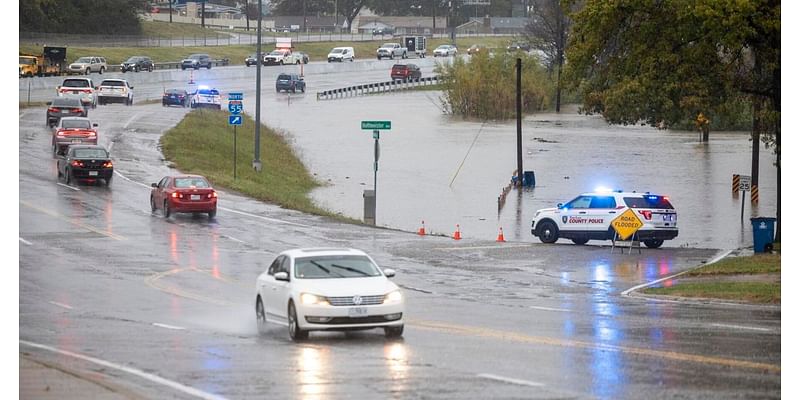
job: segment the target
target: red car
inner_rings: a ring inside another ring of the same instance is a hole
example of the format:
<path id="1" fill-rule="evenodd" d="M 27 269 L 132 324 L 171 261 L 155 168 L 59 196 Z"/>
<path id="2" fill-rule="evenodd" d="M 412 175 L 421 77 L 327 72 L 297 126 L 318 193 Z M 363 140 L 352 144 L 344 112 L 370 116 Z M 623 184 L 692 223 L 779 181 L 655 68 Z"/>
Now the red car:
<path id="1" fill-rule="evenodd" d="M 69 145 L 76 144 L 82 144 L 97 145 L 98 136 L 96 128 L 99 125 L 92 123 L 87 117 L 62 117 L 53 132 L 52 143 L 53 153 L 57 155 L 63 155 Z"/>
<path id="2" fill-rule="evenodd" d="M 195 175 L 180 175 L 178 176 L 167 176 L 157 183 L 152 183 L 150 199 L 151 211 L 155 212 L 159 208 L 163 210 L 164 216 L 168 219 L 172 213 L 207 213 L 210 218 L 214 218 L 217 210 L 217 193 L 203 176 Z"/>

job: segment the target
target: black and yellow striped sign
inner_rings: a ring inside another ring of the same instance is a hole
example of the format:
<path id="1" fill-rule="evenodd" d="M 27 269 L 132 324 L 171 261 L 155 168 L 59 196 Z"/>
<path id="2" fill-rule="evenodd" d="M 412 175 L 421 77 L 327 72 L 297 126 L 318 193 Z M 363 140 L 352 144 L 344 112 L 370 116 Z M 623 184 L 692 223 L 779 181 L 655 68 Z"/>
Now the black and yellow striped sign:
<path id="1" fill-rule="evenodd" d="M 740 183 L 740 175 L 738 174 L 733 174 L 732 183 L 732 193 L 734 196 L 738 196 L 739 189 Z"/>
<path id="2" fill-rule="evenodd" d="M 759 199 L 758 188 L 758 186 L 754 185 L 751 188 L 751 203 L 758 203 Z"/>

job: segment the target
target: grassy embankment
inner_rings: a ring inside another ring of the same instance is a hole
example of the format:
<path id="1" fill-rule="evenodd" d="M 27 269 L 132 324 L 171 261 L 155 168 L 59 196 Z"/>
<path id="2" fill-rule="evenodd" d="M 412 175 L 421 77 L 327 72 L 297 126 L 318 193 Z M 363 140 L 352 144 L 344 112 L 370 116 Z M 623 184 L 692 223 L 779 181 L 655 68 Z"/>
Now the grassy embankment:
<path id="1" fill-rule="evenodd" d="M 214 59 L 228 58 L 232 65 L 243 65 L 245 58 L 256 51 L 256 45 L 237 45 L 233 38 L 230 46 L 157 47 L 67 47 L 68 61 L 72 62 L 79 57 L 98 55 L 105 57 L 109 64 L 120 64 L 132 56 L 139 55 L 151 57 L 155 62 L 174 62 L 194 53 L 207 53 Z M 332 48 L 342 46 L 354 47 L 357 59 L 373 59 L 377 48 L 383 43 L 401 40 L 387 36 L 372 41 L 360 42 L 339 41 L 319 42 L 302 42 L 295 45 L 296 50 L 307 52 L 311 61 L 323 61 Z M 146 36 L 168 38 L 215 36 L 219 30 L 222 39 L 225 30 L 205 28 L 192 24 L 144 22 L 144 31 Z M 459 50 L 464 53 L 471 44 L 482 44 L 489 47 L 503 48 L 514 39 L 510 37 L 476 37 L 458 39 Z M 20 52 L 37 54 L 42 50 L 40 45 L 19 43 Z M 447 39 L 437 39 L 428 40 L 428 52 L 431 56 L 433 51 L 440 44 L 450 43 Z M 267 52 L 273 49 L 272 44 L 264 44 L 262 51 Z"/>
<path id="2" fill-rule="evenodd" d="M 694 270 L 677 278 L 678 283 L 671 287 L 649 288 L 641 292 L 649 294 L 745 301 L 755 303 L 780 304 L 781 294 L 780 274 L 781 270 L 781 255 L 777 254 L 761 254 L 744 257 L 734 257 L 725 259 L 717 263 Z"/>
<path id="3" fill-rule="evenodd" d="M 241 193 L 250 197 L 280 205 L 281 207 L 329 217 L 352 223 L 360 222 L 318 207 L 308 197 L 309 192 L 319 186 L 299 159 L 295 156 L 291 146 L 284 141 L 283 137 L 270 128 L 261 125 L 260 157 L 263 167 L 260 173 L 254 171 L 250 165 L 253 159 L 255 122 L 246 115 L 242 125 L 237 128 L 237 179 L 233 179 L 233 128 L 227 124 L 228 112 L 213 110 L 195 110 L 190 113 L 175 127 L 167 132 L 161 139 L 161 145 L 164 156 L 179 170 L 186 173 L 193 173 L 206 176 L 214 186 Z"/>

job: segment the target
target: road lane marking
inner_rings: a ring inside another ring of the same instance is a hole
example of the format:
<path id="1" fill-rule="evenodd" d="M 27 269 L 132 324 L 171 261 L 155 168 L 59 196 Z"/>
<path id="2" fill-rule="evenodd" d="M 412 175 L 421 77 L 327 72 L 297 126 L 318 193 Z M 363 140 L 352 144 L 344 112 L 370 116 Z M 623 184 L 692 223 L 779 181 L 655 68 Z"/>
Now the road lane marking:
<path id="1" fill-rule="evenodd" d="M 670 280 L 687 273 L 695 269 L 716 263 L 730 254 L 733 250 L 728 250 L 727 252 L 723 253 L 707 263 L 697 267 L 697 268 L 693 268 L 653 281 L 644 283 L 633 287 L 626 290 L 620 294 L 624 297 L 628 297 L 631 292 L 638 290 L 642 288 L 657 284 L 663 281 Z"/>
<path id="2" fill-rule="evenodd" d="M 568 309 L 554 308 L 539 306 L 528 306 L 528 308 L 546 311 L 563 312 L 572 312 L 572 310 Z"/>
<path id="3" fill-rule="evenodd" d="M 225 235 L 222 236 L 225 237 L 233 241 L 241 243 L 246 243 L 245 241 L 235 238 L 231 236 Z"/>
<path id="4" fill-rule="evenodd" d="M 278 219 L 266 217 L 245 212 L 227 208 L 223 207 L 218 207 L 221 209 L 226 211 L 235 213 L 256 218 L 259 218 L 267 221 L 280 223 L 290 225 L 309 228 L 311 226 L 303 224 L 291 222 Z"/>
<path id="5" fill-rule="evenodd" d="M 165 324 L 158 323 L 154 323 L 151 325 L 158 327 L 174 330 L 184 330 L 186 329 L 182 327 Z"/>
<path id="6" fill-rule="evenodd" d="M 511 248 L 532 247 L 526 244 L 524 245 L 507 245 L 497 244 L 499 245 L 483 246 L 461 247 L 443 247 L 433 248 L 433 250 L 448 251 L 468 250 L 491 249 Z"/>
<path id="7" fill-rule="evenodd" d="M 136 369 L 89 356 L 64 350 L 49 346 L 19 339 L 19 343 L 26 346 L 43 350 L 75 358 L 120 371 L 126 372 L 139 377 L 161 385 L 166 386 L 189 395 L 199 398 L 209 400 L 225 400 L 226 398 L 191 387 L 159 376 Z"/>
<path id="8" fill-rule="evenodd" d="M 80 191 L 80 189 L 63 183 L 58 182 L 57 185 L 60 186 L 76 191 Z"/>
<path id="9" fill-rule="evenodd" d="M 53 301 L 49 301 L 48 303 L 56 306 L 71 310 L 73 309 L 73 307 L 66 304 L 61 303 Z"/>
<path id="10" fill-rule="evenodd" d="M 745 326 L 740 325 L 724 324 L 714 323 L 709 325 L 724 328 L 728 328 L 744 330 L 752 330 L 766 332 L 773 332 L 774 330 L 772 329 L 759 327 Z"/>
<path id="11" fill-rule="evenodd" d="M 224 300 L 215 299 L 197 294 L 181 289 L 176 286 L 168 284 L 165 282 L 161 281 L 162 278 L 180 273 L 191 268 L 177 268 L 152 275 L 145 278 L 144 280 L 147 285 L 157 290 L 165 292 L 169 294 L 194 300 L 221 306 L 230 306 L 234 304 Z"/>
<path id="12" fill-rule="evenodd" d="M 140 113 L 135 113 L 125 124 L 123 127 L 123 129 L 128 129 L 128 126 L 132 123 L 134 119 L 138 118 L 139 114 Z"/>
<path id="13" fill-rule="evenodd" d="M 34 244 L 26 240 L 21 237 L 19 237 L 19 241 L 26 245 L 31 246 Z"/>
<path id="14" fill-rule="evenodd" d="M 540 345 L 579 348 L 615 352 L 673 360 L 740 368 L 761 370 L 780 374 L 782 368 L 778 365 L 708 356 L 632 347 L 582 341 L 529 335 L 513 332 L 501 331 L 487 328 L 475 327 L 430 321 L 408 320 L 409 325 L 418 328 L 441 332 L 475 336 L 510 341 Z"/>
<path id="15" fill-rule="evenodd" d="M 493 380 L 525 386 L 541 387 L 545 384 L 535 382 L 517 379 L 511 378 L 490 374 L 487 374 L 478 374 L 477 377 L 482 378 Z"/>
<path id="16" fill-rule="evenodd" d="M 37 206 L 26 201 L 20 200 L 20 204 L 56 218 L 74 225 L 87 230 L 106 236 L 119 241 L 126 240 L 125 238 L 119 235 L 84 224 L 81 223 L 57 213 Z"/>

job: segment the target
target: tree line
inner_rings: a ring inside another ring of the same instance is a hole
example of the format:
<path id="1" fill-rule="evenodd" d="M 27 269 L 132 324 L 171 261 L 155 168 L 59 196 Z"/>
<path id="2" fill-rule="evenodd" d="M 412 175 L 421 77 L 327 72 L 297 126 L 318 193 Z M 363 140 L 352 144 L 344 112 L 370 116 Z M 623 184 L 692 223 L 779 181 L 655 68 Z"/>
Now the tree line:
<path id="1" fill-rule="evenodd" d="M 19 32 L 38 32 L 99 35 L 106 34 L 141 34 L 141 26 L 139 15 L 147 10 L 148 2 L 144 0 L 25 0 L 19 2 Z"/>

